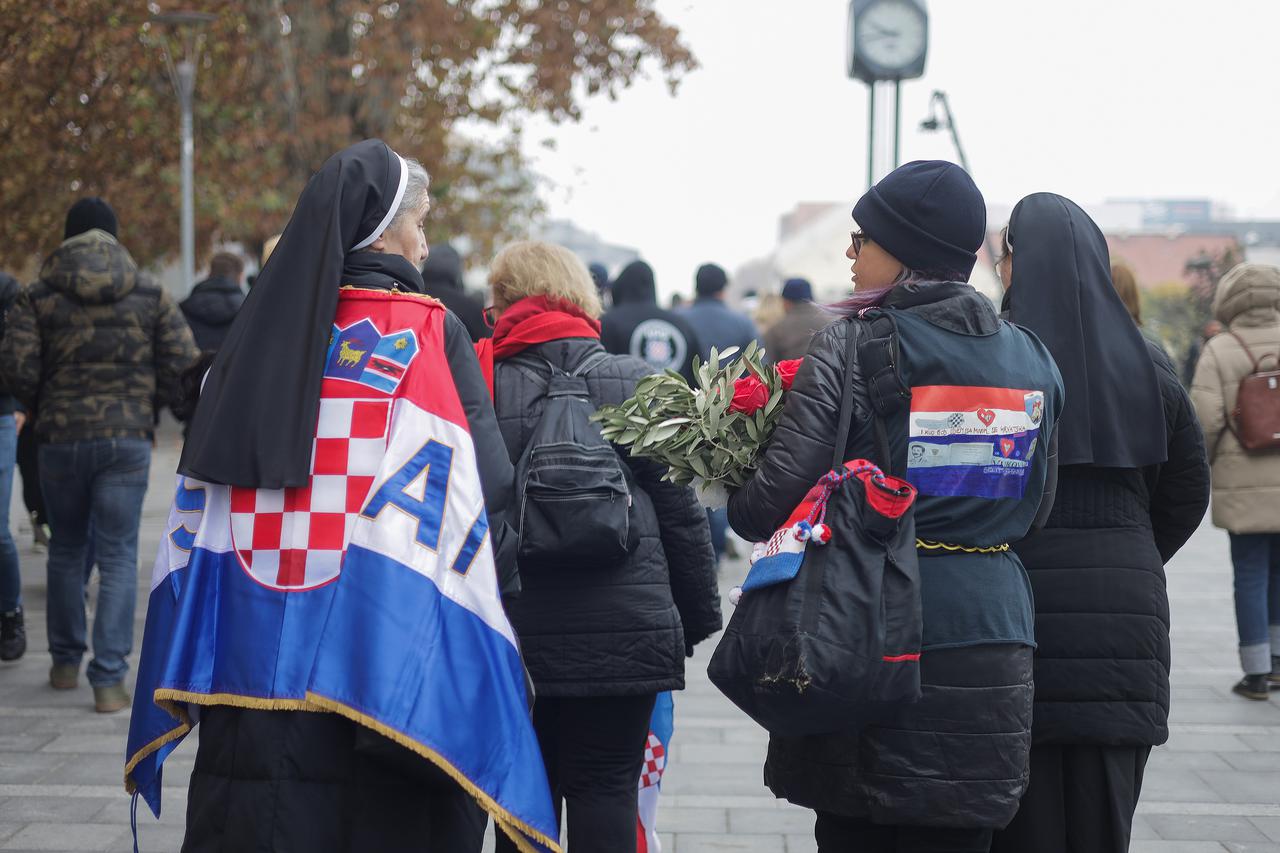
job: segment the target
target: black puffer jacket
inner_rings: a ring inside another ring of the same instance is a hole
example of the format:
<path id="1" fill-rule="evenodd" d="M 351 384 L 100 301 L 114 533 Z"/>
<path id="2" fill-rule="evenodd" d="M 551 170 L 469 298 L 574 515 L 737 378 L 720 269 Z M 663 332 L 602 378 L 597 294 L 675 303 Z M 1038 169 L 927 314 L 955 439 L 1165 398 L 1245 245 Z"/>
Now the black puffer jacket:
<path id="1" fill-rule="evenodd" d="M 1209 503 L 1209 475 L 1202 434 L 1188 397 L 1166 355 L 1149 344 L 1156 365 L 1167 427 L 1168 462 L 1140 470 L 1073 465 L 1061 467 L 1054 508 L 1044 529 L 1015 545 L 1032 580 L 1036 610 L 1035 706 L 1033 736 L 1036 744 L 1159 745 L 1168 739 L 1170 645 L 1168 600 L 1163 566 L 1197 529 Z"/>
<path id="2" fill-rule="evenodd" d="M 195 285 L 187 299 L 179 304 L 201 351 L 215 351 L 220 348 L 245 298 L 245 294 L 237 282 L 223 277 L 212 277 Z"/>
<path id="3" fill-rule="evenodd" d="M 684 656 L 694 645 L 722 628 L 713 554 L 706 515 L 690 488 L 660 481 L 664 469 L 649 460 L 626 458 L 635 483 L 632 521 L 640 544 L 624 563 L 591 568 L 521 568 L 522 595 L 508 604 L 508 613 L 521 642 L 523 658 L 540 695 L 552 696 L 634 695 L 684 687 Z M 495 372 L 495 410 L 512 463 L 518 460 L 542 413 L 544 388 L 518 368 L 498 361 Z M 639 359 L 616 355 L 594 368 L 586 375 L 592 401 L 598 405 L 620 403 L 634 393 L 636 382 L 653 371 Z M 561 339 L 525 350 L 568 371 L 602 347 L 593 339 Z"/>
<path id="4" fill-rule="evenodd" d="M 896 709 L 893 719 L 847 734 L 771 739 L 764 780 L 775 794 L 796 804 L 889 825 L 1001 828 L 1013 817 L 1028 780 L 1032 701 L 1030 632 L 1033 618 L 1026 576 L 1012 553 L 950 553 L 946 549 L 921 552 L 920 569 L 924 627 L 920 700 Z M 916 510 L 916 536 L 966 547 L 993 547 L 1023 536 L 1036 518 L 1052 480 L 1051 432 L 1062 407 L 1061 382 L 1045 348 L 1032 335 L 998 320 L 990 303 L 965 284 L 903 284 L 886 297 L 885 308 L 897 317 L 899 377 L 921 398 L 930 387 L 949 386 L 956 394 L 1014 389 L 1043 394 L 1037 440 L 1026 453 L 1029 463 L 1023 495 L 993 499 L 928 483 L 928 467 L 907 468 L 909 429 L 925 412 L 902 409 L 886 420 L 886 432 L 895 465 L 921 488 Z M 769 537 L 831 462 L 844 378 L 853 374 L 852 423 L 843 458 L 879 459 L 867 373 L 860 351 L 852 363 L 845 357 L 850 334 L 859 343 L 872 335 L 868 322 L 840 320 L 817 334 L 800 369 L 770 445 L 754 477 L 729 500 L 729 520 L 737 532 L 754 541 Z M 964 428 L 979 441 L 984 433 L 970 424 Z M 953 416 L 967 417 L 958 401 Z"/>
<path id="5" fill-rule="evenodd" d="M 3 340 L 4 316 L 17 297 L 21 289 L 19 282 L 12 276 L 0 270 L 0 340 Z M 0 416 L 11 414 L 15 411 L 16 403 L 15 398 L 9 393 L 2 377 L 0 377 Z"/>

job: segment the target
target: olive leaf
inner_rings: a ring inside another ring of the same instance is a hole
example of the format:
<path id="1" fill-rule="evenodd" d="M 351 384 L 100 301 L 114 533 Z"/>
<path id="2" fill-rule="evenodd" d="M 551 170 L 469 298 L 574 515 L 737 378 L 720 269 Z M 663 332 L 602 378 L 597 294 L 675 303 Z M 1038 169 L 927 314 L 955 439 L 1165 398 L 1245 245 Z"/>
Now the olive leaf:
<path id="1" fill-rule="evenodd" d="M 692 387 L 674 370 L 647 376 L 638 381 L 632 397 L 618 404 L 604 406 L 592 416 L 605 439 L 627 449 L 632 456 L 649 458 L 666 467 L 663 480 L 686 486 L 696 478 L 738 488 L 750 478 L 780 416 L 784 398 L 781 380 L 775 368 L 763 363 L 764 350 L 753 342 L 739 353 L 737 349 L 713 350 L 706 361 L 694 358 L 695 383 Z M 735 381 L 748 374 L 760 378 L 770 393 L 766 405 L 751 415 L 731 410 Z"/>

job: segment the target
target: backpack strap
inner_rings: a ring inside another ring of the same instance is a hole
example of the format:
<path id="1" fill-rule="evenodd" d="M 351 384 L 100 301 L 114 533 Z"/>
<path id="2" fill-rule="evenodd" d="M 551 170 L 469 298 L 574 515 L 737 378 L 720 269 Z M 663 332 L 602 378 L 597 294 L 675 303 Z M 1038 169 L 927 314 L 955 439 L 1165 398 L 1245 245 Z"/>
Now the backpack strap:
<path id="1" fill-rule="evenodd" d="M 895 463 L 887 433 L 887 421 L 903 408 L 911 398 L 911 391 L 902 378 L 900 370 L 900 351 L 897 325 L 892 313 L 887 311 L 877 311 L 868 314 L 868 337 L 857 346 L 857 360 L 865 378 L 869 399 L 875 415 L 873 425 L 880 465 L 888 474 L 901 476 L 902 468 Z"/>
<path id="2" fill-rule="evenodd" d="M 519 370 L 543 389 L 546 396 L 584 396 L 588 390 L 585 380 L 587 374 L 610 357 L 608 352 L 602 350 L 586 355 L 571 372 L 566 372 L 545 358 L 524 353 L 518 354 L 503 361 Z M 552 382 L 555 378 L 578 380 L 571 383 L 556 383 L 556 387 L 552 387 Z"/>
<path id="3" fill-rule="evenodd" d="M 569 375 L 575 377 L 584 377 L 592 370 L 608 359 L 611 355 L 607 352 L 602 350 L 587 356 L 571 371 Z"/>
<path id="4" fill-rule="evenodd" d="M 1257 373 L 1261 372 L 1261 364 L 1270 357 L 1277 361 L 1277 366 L 1280 367 L 1280 351 L 1273 353 L 1265 353 L 1260 357 L 1255 357 L 1247 343 L 1233 330 L 1228 330 L 1227 334 L 1234 338 L 1240 346 L 1251 363 L 1251 373 Z"/>
<path id="5" fill-rule="evenodd" d="M 507 359 L 500 363 L 509 365 L 517 369 L 536 384 L 545 390 L 551 377 L 560 371 L 546 359 L 521 353 Z M 543 369 L 544 365 L 550 375 L 544 374 Z"/>

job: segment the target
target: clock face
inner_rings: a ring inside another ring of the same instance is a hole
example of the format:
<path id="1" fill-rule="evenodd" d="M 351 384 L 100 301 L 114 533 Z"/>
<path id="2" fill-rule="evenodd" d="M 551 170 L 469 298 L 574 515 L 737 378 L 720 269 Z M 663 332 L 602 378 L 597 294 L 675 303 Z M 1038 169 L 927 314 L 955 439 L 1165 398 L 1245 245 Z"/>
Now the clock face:
<path id="1" fill-rule="evenodd" d="M 855 30 L 855 50 L 869 63 L 887 71 L 907 68 L 922 55 L 925 49 L 926 32 L 925 21 L 918 7 L 904 0 L 884 0 L 865 9 L 857 20 Z"/>

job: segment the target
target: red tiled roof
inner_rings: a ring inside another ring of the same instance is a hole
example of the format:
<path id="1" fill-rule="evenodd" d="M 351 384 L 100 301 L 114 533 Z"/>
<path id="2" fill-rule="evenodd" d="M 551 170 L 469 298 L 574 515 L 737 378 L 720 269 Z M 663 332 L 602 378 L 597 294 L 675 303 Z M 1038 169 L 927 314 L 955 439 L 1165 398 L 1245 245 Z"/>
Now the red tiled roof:
<path id="1" fill-rule="evenodd" d="M 1186 282 L 1185 267 L 1188 261 L 1207 253 L 1216 257 L 1229 248 L 1241 249 L 1235 236 L 1216 234 L 1182 234 L 1175 236 L 1155 234 L 1136 234 L 1132 235 L 1106 235 L 1112 262 L 1124 262 L 1133 269 L 1140 289 L 1170 282 Z"/>

